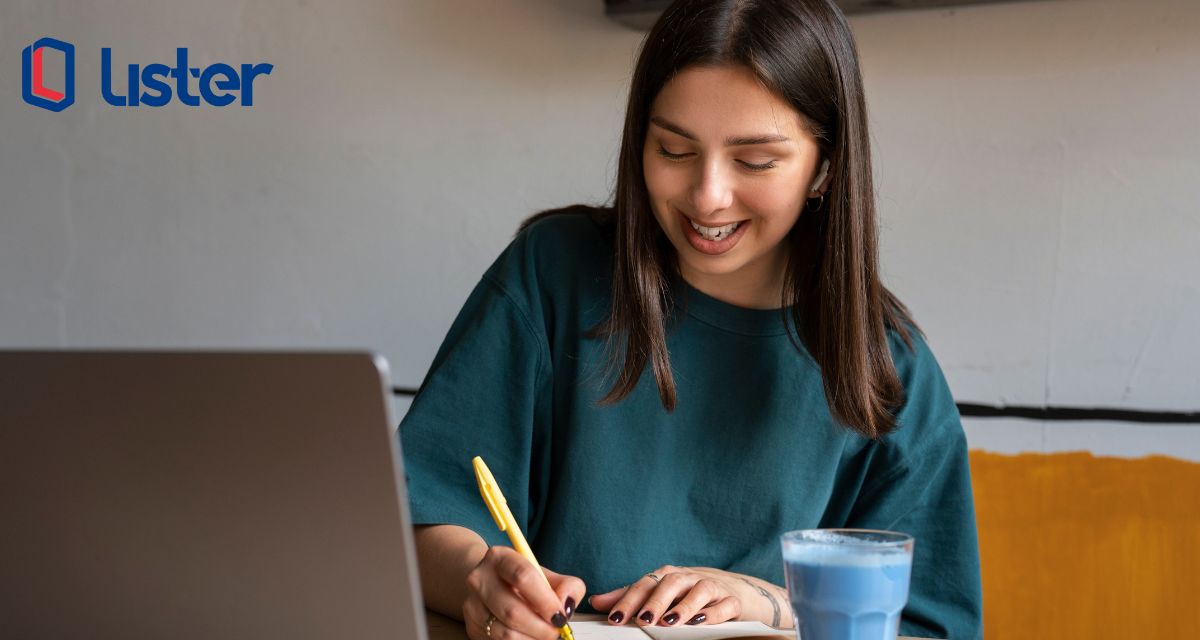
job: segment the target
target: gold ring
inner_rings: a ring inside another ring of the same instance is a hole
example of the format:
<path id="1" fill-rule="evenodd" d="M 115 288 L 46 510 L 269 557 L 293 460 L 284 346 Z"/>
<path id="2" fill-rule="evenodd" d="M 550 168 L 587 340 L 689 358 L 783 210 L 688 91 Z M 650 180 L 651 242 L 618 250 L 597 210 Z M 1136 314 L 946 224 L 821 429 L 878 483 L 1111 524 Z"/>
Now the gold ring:
<path id="1" fill-rule="evenodd" d="M 661 578 L 653 573 L 646 574 L 646 576 L 655 580 L 657 584 L 658 583 L 661 583 Z"/>
<path id="2" fill-rule="evenodd" d="M 486 634 L 490 639 L 491 635 L 492 625 L 494 621 L 498 618 L 494 615 L 490 615 L 485 628 L 486 630 Z"/>

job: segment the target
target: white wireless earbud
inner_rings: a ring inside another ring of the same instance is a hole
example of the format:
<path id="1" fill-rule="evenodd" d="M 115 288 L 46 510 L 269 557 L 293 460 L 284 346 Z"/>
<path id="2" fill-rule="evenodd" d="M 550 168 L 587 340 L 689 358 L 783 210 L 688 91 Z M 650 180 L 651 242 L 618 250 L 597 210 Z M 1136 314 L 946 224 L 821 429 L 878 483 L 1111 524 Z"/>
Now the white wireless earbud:
<path id="1" fill-rule="evenodd" d="M 828 159 L 825 158 L 816 178 L 811 186 L 810 191 L 816 191 L 824 180 L 828 173 L 830 163 Z"/>

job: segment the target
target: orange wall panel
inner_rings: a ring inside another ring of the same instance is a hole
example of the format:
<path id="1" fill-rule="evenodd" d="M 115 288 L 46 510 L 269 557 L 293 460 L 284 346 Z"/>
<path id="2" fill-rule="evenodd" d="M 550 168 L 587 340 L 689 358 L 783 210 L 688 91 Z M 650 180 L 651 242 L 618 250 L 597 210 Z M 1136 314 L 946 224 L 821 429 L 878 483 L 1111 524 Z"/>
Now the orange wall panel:
<path id="1" fill-rule="evenodd" d="M 1162 456 L 1133 459 L 1098 457 L 1085 453 L 1003 455 L 974 450 L 970 453 L 983 576 L 985 637 L 993 640 L 1008 638 L 1157 638 L 1180 637 L 1200 631 L 1200 465 Z"/>

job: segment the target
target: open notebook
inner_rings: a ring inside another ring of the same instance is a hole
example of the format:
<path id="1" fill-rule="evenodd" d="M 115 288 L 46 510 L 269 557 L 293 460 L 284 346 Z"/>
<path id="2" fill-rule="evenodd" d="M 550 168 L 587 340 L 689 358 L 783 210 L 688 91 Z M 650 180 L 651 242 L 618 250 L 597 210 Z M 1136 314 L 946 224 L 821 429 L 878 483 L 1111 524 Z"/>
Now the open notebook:
<path id="1" fill-rule="evenodd" d="M 775 629 L 761 622 L 755 621 L 736 621 L 714 624 L 689 626 L 683 625 L 673 627 L 651 626 L 638 626 L 633 624 L 613 625 L 607 622 L 603 616 L 595 614 L 579 614 L 569 621 L 575 640 L 724 640 L 739 639 L 796 640 L 795 630 L 789 629 Z"/>

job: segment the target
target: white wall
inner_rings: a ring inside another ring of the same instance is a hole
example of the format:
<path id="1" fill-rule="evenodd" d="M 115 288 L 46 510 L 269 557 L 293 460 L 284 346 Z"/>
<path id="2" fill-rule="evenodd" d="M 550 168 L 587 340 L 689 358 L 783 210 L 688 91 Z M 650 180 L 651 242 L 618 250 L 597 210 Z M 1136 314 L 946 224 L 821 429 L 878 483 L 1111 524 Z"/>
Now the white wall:
<path id="1" fill-rule="evenodd" d="M 397 384 L 416 387 L 461 302 L 524 217 L 535 210 L 575 202 L 604 202 L 611 188 L 629 75 L 642 36 L 603 17 L 601 0 L 202 2 L 26 2 L 0 4 L 0 244 L 0 345 L 96 347 L 368 347 L 387 356 Z M 1189 0 L 1049 0 L 854 17 L 873 125 L 885 278 L 922 323 L 959 400 L 989 404 L 1099 406 L 1157 410 L 1200 410 L 1200 287 L 1200 216 L 1193 205 L 1200 193 L 1200 82 L 1200 5 Z M 271 62 L 276 69 L 256 82 L 255 107 L 116 109 L 99 100 L 99 48 L 112 47 L 116 64 L 172 62 L 176 47 L 189 47 L 193 64 Z M 1200 425 L 1073 424 L 967 419 L 972 445 L 1001 451 L 1086 449 L 1116 455 L 1170 454 L 1200 460 Z M 76 44 L 77 104 L 55 115 L 20 101 L 20 49 L 47 34 Z"/>
<path id="2" fill-rule="evenodd" d="M 1003 405 L 1102 407 L 1188 411 L 1200 410 L 1200 231 L 1200 127 L 1195 120 L 1200 97 L 1195 66 L 1200 60 L 1200 4 L 1183 0 L 1115 1 L 1056 0 L 975 7 L 952 11 L 900 13 L 854 19 L 876 134 L 880 201 L 883 212 L 884 271 L 890 284 L 923 322 L 958 400 Z M 1132 425 L 1108 422 L 1042 422 L 1010 419 L 965 419 L 971 445 L 1005 452 L 1087 450 L 1112 456 L 1161 453 L 1200 461 L 1200 425 Z"/>

